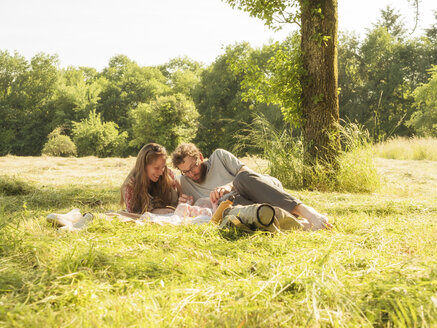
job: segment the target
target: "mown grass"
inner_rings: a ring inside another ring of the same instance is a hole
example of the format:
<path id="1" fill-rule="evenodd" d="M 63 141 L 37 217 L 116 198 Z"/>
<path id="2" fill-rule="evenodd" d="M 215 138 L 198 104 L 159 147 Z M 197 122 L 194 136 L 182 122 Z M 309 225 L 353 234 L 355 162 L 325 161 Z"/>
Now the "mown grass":
<path id="1" fill-rule="evenodd" d="M 430 160 L 437 161 L 437 138 L 425 137 L 414 137 L 410 138 L 397 137 L 375 145 L 375 155 L 379 157 L 391 159 L 414 160 Z"/>
<path id="2" fill-rule="evenodd" d="M 118 209 L 118 188 L 135 159 L 59 158 L 24 158 L 8 156 L 0 159 L 0 169 L 10 184 L 17 179 L 32 187 L 26 192 L 15 194 L 0 193 L 0 326 L 13 327 L 315 327 L 437 327 L 437 193 L 437 162 L 376 159 L 376 166 L 382 178 L 382 187 L 375 193 L 356 193 L 291 191 L 306 203 L 328 214 L 335 227 L 333 231 L 295 232 L 274 236 L 264 233 L 246 234 L 233 230 L 219 230 L 209 225 L 175 227 L 154 225 L 140 226 L 107 220 L 97 213 Z M 61 233 L 46 223 L 45 216 L 52 212 L 66 212 L 77 206 L 84 212 L 91 211 L 97 216 L 87 230 L 74 233 Z"/>

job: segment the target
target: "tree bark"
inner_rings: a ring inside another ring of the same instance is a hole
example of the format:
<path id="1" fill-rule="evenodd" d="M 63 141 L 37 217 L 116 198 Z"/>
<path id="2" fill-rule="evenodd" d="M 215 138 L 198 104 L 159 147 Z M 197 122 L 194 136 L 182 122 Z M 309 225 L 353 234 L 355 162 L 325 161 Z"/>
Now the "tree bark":
<path id="1" fill-rule="evenodd" d="M 337 56 L 338 28 L 337 0 L 300 0 L 301 8 L 301 47 L 303 54 L 303 67 L 306 72 L 301 78 L 303 119 L 304 119 L 303 134 L 307 150 L 307 160 L 311 165 L 320 160 L 330 163 L 334 163 L 340 149 L 339 132 L 338 80 Z"/>

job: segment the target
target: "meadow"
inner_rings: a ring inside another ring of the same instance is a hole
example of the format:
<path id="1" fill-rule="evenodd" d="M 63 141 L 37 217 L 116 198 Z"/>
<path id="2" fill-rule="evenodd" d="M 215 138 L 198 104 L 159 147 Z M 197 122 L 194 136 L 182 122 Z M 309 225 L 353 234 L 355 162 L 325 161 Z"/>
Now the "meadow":
<path id="1" fill-rule="evenodd" d="M 334 225 L 334 230 L 313 232 L 297 231 L 276 235 L 260 232 L 249 234 L 230 229 L 219 230 L 213 225 L 181 226 L 135 225 L 107 219 L 98 213 L 119 209 L 119 187 L 134 162 L 134 158 L 95 158 L 23 157 L 7 156 L 0 159 L 0 327 L 373 327 L 437 327 L 437 161 L 374 157 L 382 185 L 374 193 L 350 193 L 289 190 L 304 202 L 327 214 Z M 58 231 L 45 221 L 49 212 L 64 213 L 75 207 L 96 216 L 86 230 L 71 233 Z M 253 158 L 244 158 L 248 165 L 259 170 L 266 166 Z"/>

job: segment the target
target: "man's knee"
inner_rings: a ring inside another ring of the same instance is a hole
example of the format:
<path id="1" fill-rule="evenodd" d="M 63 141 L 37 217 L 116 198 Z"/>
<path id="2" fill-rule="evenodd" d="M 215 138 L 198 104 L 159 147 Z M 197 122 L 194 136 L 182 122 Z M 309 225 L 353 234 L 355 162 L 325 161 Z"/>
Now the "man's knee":
<path id="1" fill-rule="evenodd" d="M 247 171 L 242 171 L 238 173 L 234 179 L 233 184 L 235 190 L 240 193 L 245 190 L 246 187 L 248 183 L 254 177 L 250 177 L 252 173 Z"/>
<path id="2" fill-rule="evenodd" d="M 233 184 L 236 190 L 241 192 L 247 188 L 251 188 L 252 187 L 266 184 L 279 189 L 283 191 L 283 186 L 279 180 L 273 177 L 266 175 L 262 175 L 255 172 L 245 171 L 240 171 L 236 176 L 234 180 Z"/>

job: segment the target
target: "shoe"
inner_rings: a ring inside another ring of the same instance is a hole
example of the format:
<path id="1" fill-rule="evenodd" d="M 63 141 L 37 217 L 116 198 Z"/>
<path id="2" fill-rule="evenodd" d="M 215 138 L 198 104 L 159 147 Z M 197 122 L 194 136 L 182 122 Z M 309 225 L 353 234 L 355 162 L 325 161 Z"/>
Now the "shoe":
<path id="1" fill-rule="evenodd" d="M 266 228 L 271 226 L 275 218 L 275 212 L 274 208 L 270 205 L 266 204 L 252 204 L 254 205 L 242 206 L 239 205 L 228 208 L 223 211 L 223 217 L 230 215 L 235 216 L 239 218 L 241 222 L 249 227 L 253 230 L 259 229 L 266 230 L 270 230 Z"/>
<path id="2" fill-rule="evenodd" d="M 57 226 L 61 227 L 74 224 L 75 223 L 82 219 L 82 217 L 83 217 L 78 208 L 76 208 L 65 214 L 61 214 L 53 213 L 50 214 L 46 217 L 47 221 Z"/>
<path id="3" fill-rule="evenodd" d="M 59 214 L 53 213 L 48 215 L 46 219 L 49 222 L 60 228 L 60 230 L 68 231 L 72 231 L 81 230 L 93 219 L 93 214 L 87 213 L 84 215 L 81 214 L 79 209 L 74 209 L 66 214 Z"/>

